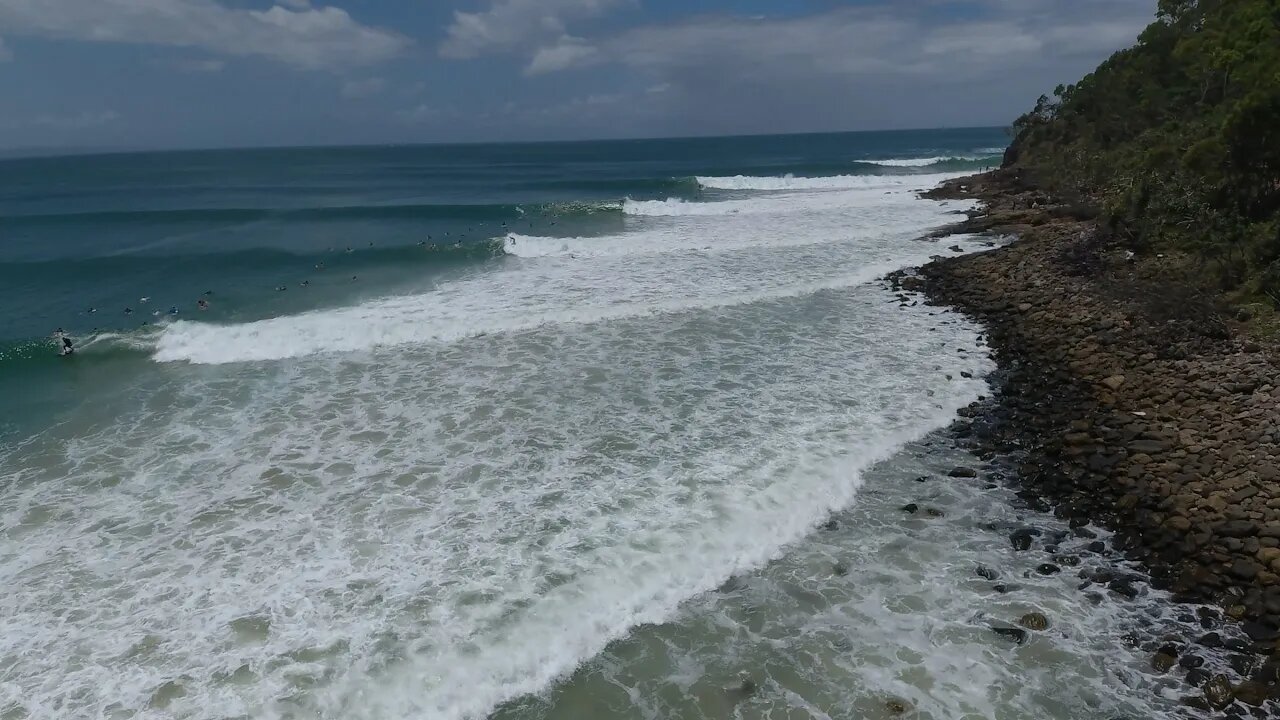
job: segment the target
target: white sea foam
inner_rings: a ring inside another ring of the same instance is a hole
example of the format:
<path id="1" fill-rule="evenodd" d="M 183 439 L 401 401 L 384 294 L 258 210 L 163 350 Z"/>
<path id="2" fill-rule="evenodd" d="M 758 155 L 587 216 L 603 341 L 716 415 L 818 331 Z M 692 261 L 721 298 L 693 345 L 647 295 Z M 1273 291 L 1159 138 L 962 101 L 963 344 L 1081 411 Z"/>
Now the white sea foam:
<path id="1" fill-rule="evenodd" d="M 888 167 L 925 167 L 938 164 L 950 160 L 969 160 L 975 158 L 946 156 L 936 156 L 938 157 L 915 158 L 896 158 L 875 160 L 871 159 L 858 161 L 860 162 Z"/>
<path id="2" fill-rule="evenodd" d="M 858 189 L 891 189 L 909 187 L 926 188 L 958 174 L 937 174 L 910 176 L 856 175 L 813 177 L 782 176 L 776 177 L 734 176 L 730 177 L 698 177 L 697 181 L 704 188 L 712 189 L 757 191 Z"/>
<path id="3" fill-rule="evenodd" d="M 507 253 L 539 260 L 449 282 L 429 293 L 380 299 L 353 306 L 232 325 L 179 321 L 166 328 L 156 347 L 155 360 L 214 364 L 292 358 L 319 353 L 361 351 L 379 347 L 450 342 L 487 333 L 525 331 L 545 325 L 590 323 L 625 317 L 715 308 L 807 294 L 819 290 L 855 286 L 902 265 L 925 261 L 937 249 L 933 244 L 914 241 L 928 228 L 946 221 L 945 209 L 904 192 L 895 197 L 865 190 L 859 193 L 814 193 L 707 204 L 748 208 L 751 212 L 648 218 L 646 224 L 618 235 L 590 238 L 553 238 L 510 235 L 504 240 Z"/>
<path id="4" fill-rule="evenodd" d="M 692 622 L 681 609 L 729 577 L 790 556 L 817 520 L 853 501 L 867 467 L 936 427 L 987 388 L 981 377 L 992 368 L 973 323 L 941 322 L 928 305 L 901 307 L 873 279 L 892 268 L 922 262 L 940 249 L 917 238 L 955 208 L 920 200 L 912 193 L 933 181 L 922 178 L 745 178 L 726 189 L 771 191 L 769 195 L 722 200 L 714 211 L 685 213 L 680 203 L 641 206 L 658 212 L 627 215 L 624 231 L 599 238 L 507 237 L 511 258 L 452 276 L 426 292 L 249 323 L 175 322 L 160 330 L 153 368 L 131 392 L 147 399 L 123 415 L 112 403 L 87 404 L 75 417 L 0 459 L 7 490 L 0 498 L 0 586 L 22 590 L 0 593 L 0 667 L 7 668 L 0 712 L 33 717 L 474 719 L 569 676 L 646 623 L 678 622 L 610 669 L 592 702 L 623 692 L 623 708 L 603 708 L 592 716 L 671 717 L 670 694 L 719 672 L 697 653 L 676 650 L 743 643 L 812 605 L 803 579 L 748 611 L 740 629 L 711 616 Z M 1003 676 L 966 647 L 892 669 L 969 667 L 973 687 Z M 668 642 L 679 681 L 637 694 L 647 657 Z M 868 624 L 894 609 L 874 598 L 826 617 Z M 841 683 L 846 689 L 890 675 L 870 661 Z M 725 667 L 774 668 L 767 655 L 724 659 Z M 977 694 L 929 675 L 944 700 Z M 716 693 L 703 692 L 698 705 L 731 717 Z M 914 583 L 902 592 L 944 595 L 949 588 Z M 1009 716 L 1036 715 L 1014 697 Z M 946 707 L 945 701 L 912 696 L 918 707 Z M 975 702 L 974 716 L 999 716 Z"/>

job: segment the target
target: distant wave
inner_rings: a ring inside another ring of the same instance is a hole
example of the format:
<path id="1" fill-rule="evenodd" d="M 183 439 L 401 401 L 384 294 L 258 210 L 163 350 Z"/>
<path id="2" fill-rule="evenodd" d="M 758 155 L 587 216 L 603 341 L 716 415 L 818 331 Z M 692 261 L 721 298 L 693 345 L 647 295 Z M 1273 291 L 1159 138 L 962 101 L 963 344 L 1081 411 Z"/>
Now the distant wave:
<path id="1" fill-rule="evenodd" d="M 905 158 L 871 159 L 857 161 L 858 163 L 891 168 L 923 168 L 986 162 L 996 159 L 996 154 L 983 153 L 979 155 L 949 156 L 940 156 L 920 158 Z"/>
<path id="2" fill-rule="evenodd" d="M 800 177 L 788 175 L 773 177 L 738 176 L 729 177 L 697 177 L 698 182 L 703 188 L 725 190 L 749 190 L 772 191 L 792 190 L 883 189 L 887 190 L 908 185 L 915 186 L 930 180 L 928 175 L 840 175 L 820 177 Z M 952 176 L 943 172 L 937 178 L 939 182 Z"/>

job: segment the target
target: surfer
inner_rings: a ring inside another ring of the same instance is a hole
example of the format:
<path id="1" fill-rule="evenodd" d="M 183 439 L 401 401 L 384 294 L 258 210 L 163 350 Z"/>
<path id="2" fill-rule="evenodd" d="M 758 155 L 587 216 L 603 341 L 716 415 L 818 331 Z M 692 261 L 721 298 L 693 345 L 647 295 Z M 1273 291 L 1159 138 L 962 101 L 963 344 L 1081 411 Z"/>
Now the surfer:
<path id="1" fill-rule="evenodd" d="M 58 327 L 53 334 L 54 341 L 58 348 L 59 355 L 64 356 L 68 356 L 74 354 L 74 347 L 73 342 L 65 333 L 63 329 Z"/>
<path id="2" fill-rule="evenodd" d="M 171 306 L 171 307 L 168 312 L 171 315 L 175 315 L 175 316 L 179 314 L 179 308 L 175 305 L 176 306 Z"/>
<path id="3" fill-rule="evenodd" d="M 202 311 L 206 310 L 210 307 L 208 301 L 201 297 L 197 302 L 198 309 Z"/>
<path id="4" fill-rule="evenodd" d="M 131 315 L 133 313 L 133 309 L 130 307 L 125 307 L 123 312 L 127 315 Z"/>

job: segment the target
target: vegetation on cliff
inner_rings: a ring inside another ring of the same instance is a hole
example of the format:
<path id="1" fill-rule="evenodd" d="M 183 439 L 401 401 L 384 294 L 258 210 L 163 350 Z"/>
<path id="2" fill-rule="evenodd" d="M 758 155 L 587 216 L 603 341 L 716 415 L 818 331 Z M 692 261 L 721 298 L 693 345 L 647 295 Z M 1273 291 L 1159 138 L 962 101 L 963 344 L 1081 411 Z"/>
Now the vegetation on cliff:
<path id="1" fill-rule="evenodd" d="M 1057 87 L 1053 98 L 1042 97 L 1033 110 L 1017 120 L 1007 163 L 1029 170 L 1041 187 L 1099 209 L 1106 226 L 1136 249 L 1170 248 L 1193 252 L 1226 288 L 1264 296 L 1280 306 L 1280 0 L 1159 0 L 1156 20 L 1143 31 L 1134 47 L 1118 52 L 1077 84 Z"/>

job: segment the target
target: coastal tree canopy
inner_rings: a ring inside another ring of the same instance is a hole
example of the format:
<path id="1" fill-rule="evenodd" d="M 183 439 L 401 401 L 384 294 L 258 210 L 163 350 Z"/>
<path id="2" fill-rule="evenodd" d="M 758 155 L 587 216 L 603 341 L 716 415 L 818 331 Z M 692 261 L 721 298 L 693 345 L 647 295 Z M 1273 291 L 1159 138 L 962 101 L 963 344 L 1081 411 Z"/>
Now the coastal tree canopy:
<path id="1" fill-rule="evenodd" d="M 1225 287 L 1263 294 L 1280 306 L 1280 0 L 1160 0 L 1155 21 L 1142 32 L 1135 46 L 1118 52 L 1075 85 L 1061 86 L 1015 122 L 1010 161 L 1033 172 L 1039 182 L 1054 191 L 1098 204 L 1111 229 L 1135 247 L 1186 249 L 1204 258 Z"/>

